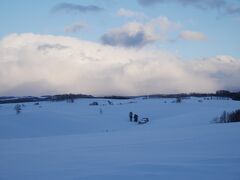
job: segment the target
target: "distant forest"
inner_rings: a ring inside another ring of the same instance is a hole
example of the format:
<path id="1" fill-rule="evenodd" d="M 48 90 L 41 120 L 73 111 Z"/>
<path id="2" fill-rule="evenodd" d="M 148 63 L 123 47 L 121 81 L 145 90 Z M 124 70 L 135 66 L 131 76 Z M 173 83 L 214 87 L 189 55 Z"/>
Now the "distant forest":
<path id="1" fill-rule="evenodd" d="M 53 95 L 49 95 L 38 97 L 31 96 L 19 97 L 10 96 L 6 97 L 7 96 L 0 97 L 0 104 L 13 103 L 35 102 L 44 101 L 61 101 L 74 102 L 75 99 L 87 98 L 106 99 L 130 99 L 139 97 L 148 98 L 178 98 L 199 97 L 215 97 L 230 98 L 233 100 L 240 101 L 240 91 L 238 92 L 232 92 L 225 90 L 218 90 L 220 91 L 216 91 L 216 93 L 190 93 L 170 94 L 155 94 L 151 95 L 133 96 L 100 96 L 98 97 L 90 95 L 78 94 L 67 94 Z"/>

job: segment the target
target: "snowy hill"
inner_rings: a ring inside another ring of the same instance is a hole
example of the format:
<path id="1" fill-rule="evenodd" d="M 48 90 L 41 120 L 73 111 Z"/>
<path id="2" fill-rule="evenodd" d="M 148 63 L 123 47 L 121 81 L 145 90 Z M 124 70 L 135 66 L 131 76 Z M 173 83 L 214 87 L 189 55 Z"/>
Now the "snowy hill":
<path id="1" fill-rule="evenodd" d="M 204 100 L 200 98 L 185 99 L 180 103 L 173 103 L 174 99 L 147 99 L 138 98 L 126 100 L 110 100 L 114 105 L 109 104 L 107 99 L 78 99 L 74 103 L 60 102 L 39 102 L 41 104 L 25 103 L 18 115 L 14 110 L 15 104 L 0 104 L 0 179 L 7 180 L 24 180 L 28 179 L 51 180 L 55 179 L 60 180 L 121 180 L 125 179 L 150 180 L 168 179 L 173 180 L 203 180 L 223 179 L 240 180 L 240 135 L 240 123 L 216 124 L 210 122 L 213 118 L 220 115 L 224 110 L 231 111 L 239 108 L 240 102 L 229 100 Z M 131 111 L 138 114 L 140 118 L 148 117 L 151 122 L 141 125 L 129 121 L 128 113 Z M 89 106 L 94 101 L 98 102 L 99 106 Z"/>

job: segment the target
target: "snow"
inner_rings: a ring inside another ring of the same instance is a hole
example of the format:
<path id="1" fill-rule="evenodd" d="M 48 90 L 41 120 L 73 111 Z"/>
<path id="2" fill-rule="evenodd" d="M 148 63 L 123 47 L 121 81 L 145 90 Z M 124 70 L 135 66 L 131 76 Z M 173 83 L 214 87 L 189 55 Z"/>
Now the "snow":
<path id="1" fill-rule="evenodd" d="M 229 100 L 205 100 L 198 102 L 201 98 L 193 98 L 184 100 L 180 103 L 172 103 L 173 99 L 146 99 L 139 98 L 128 100 L 111 100 L 114 105 L 109 105 L 106 99 L 78 99 L 74 103 L 60 102 L 40 102 L 40 106 L 33 103 L 25 103 L 21 113 L 17 115 L 13 108 L 16 104 L 6 104 L 0 105 L 0 180 L 26 180 L 30 179 L 43 180 L 50 180 L 54 179 L 61 180 L 121 180 L 125 179 L 152 180 L 164 179 L 169 180 L 215 180 L 240 180 L 240 135 L 240 123 L 216 124 L 210 122 L 213 118 L 220 115 L 224 110 L 231 111 L 239 108 L 240 102 Z M 131 111 L 138 114 L 140 118 L 147 117 L 151 119 L 149 123 L 141 125 L 129 121 L 127 114 Z M 100 106 L 88 106 L 95 101 L 99 102 Z M 103 114 L 99 113 L 101 107 Z"/>

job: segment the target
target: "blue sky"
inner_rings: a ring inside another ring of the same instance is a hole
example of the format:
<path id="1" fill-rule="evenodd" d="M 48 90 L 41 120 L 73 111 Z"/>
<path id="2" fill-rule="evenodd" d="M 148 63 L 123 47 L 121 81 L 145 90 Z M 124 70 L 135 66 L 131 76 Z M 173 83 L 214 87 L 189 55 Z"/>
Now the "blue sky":
<path id="1" fill-rule="evenodd" d="M 171 21 L 181 24 L 182 30 L 189 30 L 203 33 L 207 36 L 207 40 L 203 41 L 187 41 L 179 40 L 175 42 L 156 42 L 151 46 L 175 52 L 187 59 L 208 57 L 221 54 L 225 54 L 237 57 L 240 57 L 240 13 L 232 14 L 226 14 L 214 8 L 210 8 L 205 10 L 189 5 L 185 6 L 175 2 L 169 3 L 158 3 L 146 6 L 142 5 L 136 0 L 124 0 L 120 1 L 114 0 L 73 0 L 64 2 L 79 5 L 95 5 L 105 9 L 100 12 L 51 12 L 52 8 L 65 1 L 53 0 L 49 1 L 45 0 L 40 1 L 36 0 L 26 0 L 22 1 L 14 0 L 2 0 L 0 8 L 0 21 L 1 25 L 0 34 L 0 38 L 12 33 L 23 33 L 30 32 L 40 34 L 46 34 L 70 36 L 76 37 L 87 40 L 98 42 L 103 34 L 107 32 L 111 29 L 120 27 L 127 23 L 136 21 L 141 22 L 145 22 L 160 16 L 165 16 Z M 147 18 L 143 19 L 120 17 L 116 13 L 122 8 L 130 11 L 143 13 Z M 75 23 L 79 23 L 84 22 L 89 27 L 74 33 L 68 33 L 64 32 L 65 27 Z M 240 7 L 240 1 L 226 1 L 230 4 L 236 4 Z M 176 38 L 179 32 L 177 32 L 170 38 Z"/>
<path id="2" fill-rule="evenodd" d="M 127 95 L 165 93 L 200 92 L 213 92 L 220 89 L 234 90 L 240 90 L 239 84 L 240 70 L 240 2 L 236 0 L 204 0 L 200 1 L 190 0 L 71 0 L 67 1 L 61 0 L 26 0 L 22 1 L 16 0 L 0 0 L 0 95 L 36 95 L 66 93 L 81 93 L 97 95 Z"/>

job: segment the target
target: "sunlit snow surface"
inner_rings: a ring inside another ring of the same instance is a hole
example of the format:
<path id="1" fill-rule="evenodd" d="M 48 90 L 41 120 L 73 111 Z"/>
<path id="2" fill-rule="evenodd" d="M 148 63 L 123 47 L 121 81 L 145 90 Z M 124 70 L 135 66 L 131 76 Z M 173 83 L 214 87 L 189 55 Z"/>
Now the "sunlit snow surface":
<path id="1" fill-rule="evenodd" d="M 74 103 L 60 102 L 40 102 L 40 106 L 33 103 L 25 103 L 21 113 L 17 115 L 13 108 L 16 104 L 0 104 L 0 180 L 161 180 L 240 180 L 240 123 L 217 124 L 211 123 L 213 118 L 220 115 L 224 110 L 231 111 L 240 108 L 240 102 L 229 100 L 204 100 L 199 102 L 200 98 L 193 98 L 184 100 L 180 103 L 172 103 L 173 99 L 145 99 L 140 98 L 128 100 L 111 100 L 114 105 L 109 105 L 106 99 L 78 99 Z M 129 121 L 128 115 L 130 111 L 138 114 L 140 118 L 147 117 L 151 120 L 148 124 L 140 125 Z M 92 101 L 97 101 L 100 106 L 88 106 Z"/>

